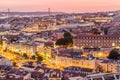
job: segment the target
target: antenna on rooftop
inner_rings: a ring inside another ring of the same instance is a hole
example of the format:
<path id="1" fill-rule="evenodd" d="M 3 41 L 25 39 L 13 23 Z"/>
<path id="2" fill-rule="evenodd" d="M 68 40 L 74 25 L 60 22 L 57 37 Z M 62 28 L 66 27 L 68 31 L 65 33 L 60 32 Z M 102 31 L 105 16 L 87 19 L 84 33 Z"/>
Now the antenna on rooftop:
<path id="1" fill-rule="evenodd" d="M 49 8 L 48 7 L 48 12 L 50 18 L 51 13 L 51 9 Z"/>
<path id="2" fill-rule="evenodd" d="M 10 13 L 10 9 L 8 7 L 7 12 L 7 16 L 9 19 Z"/>

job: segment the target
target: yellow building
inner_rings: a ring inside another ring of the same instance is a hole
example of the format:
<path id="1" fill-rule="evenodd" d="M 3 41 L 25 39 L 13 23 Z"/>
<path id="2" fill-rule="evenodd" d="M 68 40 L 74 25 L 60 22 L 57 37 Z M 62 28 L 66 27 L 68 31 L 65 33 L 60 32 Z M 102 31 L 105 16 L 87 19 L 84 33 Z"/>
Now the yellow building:
<path id="1" fill-rule="evenodd" d="M 116 62 L 114 62 L 110 60 L 101 59 L 95 60 L 97 59 L 93 59 L 89 60 L 91 59 L 79 58 L 74 58 L 62 56 L 56 56 L 55 61 L 56 59 L 56 64 L 57 64 L 64 67 L 75 66 L 79 67 L 88 68 L 95 70 L 96 70 L 98 64 L 99 65 L 102 67 L 102 68 L 104 72 L 118 72 L 118 63 Z"/>
<path id="2" fill-rule="evenodd" d="M 36 49 L 36 45 L 25 44 L 21 43 L 11 43 L 7 45 L 7 50 L 9 50 L 9 51 L 23 54 L 26 53 L 28 56 L 35 55 Z"/>
<path id="3" fill-rule="evenodd" d="M 29 56 L 35 55 L 36 53 L 37 52 L 44 55 L 44 53 L 47 54 L 48 57 L 51 57 L 51 53 L 53 53 L 53 49 L 50 47 L 48 46 L 44 47 L 46 46 L 41 46 L 41 44 L 37 44 L 33 43 L 35 44 L 25 43 L 15 43 L 17 42 L 13 43 L 7 43 L 7 41 L 3 41 L 3 44 L 2 49 L 4 50 L 8 50 L 12 52 L 19 53 L 23 55 L 25 53 Z M 44 44 L 44 43 L 43 42 L 43 44 Z"/>
<path id="4" fill-rule="evenodd" d="M 56 64 L 60 64 L 60 65 L 65 67 L 74 66 L 86 68 L 94 69 L 95 67 L 96 60 L 88 60 L 83 58 L 79 59 L 81 58 L 74 58 L 62 56 L 56 56 L 55 60 L 56 58 Z"/>

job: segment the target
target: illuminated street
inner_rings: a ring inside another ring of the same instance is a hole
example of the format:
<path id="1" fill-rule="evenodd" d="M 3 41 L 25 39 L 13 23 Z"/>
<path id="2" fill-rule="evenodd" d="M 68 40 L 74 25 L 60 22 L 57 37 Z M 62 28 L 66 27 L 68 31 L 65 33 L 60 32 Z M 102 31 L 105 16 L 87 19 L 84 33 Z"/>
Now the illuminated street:
<path id="1" fill-rule="evenodd" d="M 67 1 L 61 0 L 60 1 L 54 0 L 49 1 L 47 0 L 40 1 L 36 0 L 37 1 L 28 0 L 30 1 L 24 0 L 12 0 L 6 1 L 8 0 L 4 0 L 0 2 L 0 31 L 0 80 L 120 80 L 120 10 L 116 9 L 112 10 L 112 6 L 116 5 L 118 7 L 119 2 L 102 0 L 98 1 L 78 0 L 71 0 Z M 108 11 L 105 11 L 105 7 L 106 9 Z M 81 4 L 83 4 L 82 6 L 81 8 Z M 94 7 L 93 2 L 95 5 Z"/>

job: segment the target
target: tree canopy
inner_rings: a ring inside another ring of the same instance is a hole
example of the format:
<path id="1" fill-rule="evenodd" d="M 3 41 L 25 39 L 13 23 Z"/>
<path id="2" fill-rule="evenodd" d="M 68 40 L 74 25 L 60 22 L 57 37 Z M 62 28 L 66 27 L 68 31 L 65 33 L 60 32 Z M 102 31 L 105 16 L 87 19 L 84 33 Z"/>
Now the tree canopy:
<path id="1" fill-rule="evenodd" d="M 65 32 L 64 34 L 64 38 L 71 38 L 72 37 L 70 33 L 69 32 Z"/>
<path id="2" fill-rule="evenodd" d="M 99 30 L 96 28 L 94 28 L 91 30 L 93 34 L 100 34 Z"/>
<path id="3" fill-rule="evenodd" d="M 73 39 L 70 33 L 69 32 L 65 32 L 64 34 L 64 38 L 61 38 L 56 41 L 56 45 L 61 45 L 68 46 L 72 46 L 73 43 Z"/>
<path id="4" fill-rule="evenodd" d="M 43 57 L 41 56 L 36 52 L 37 60 L 37 62 L 42 62 L 43 61 Z"/>
<path id="5" fill-rule="evenodd" d="M 41 56 L 37 56 L 37 62 L 42 62 L 43 61 L 43 57 Z"/>
<path id="6" fill-rule="evenodd" d="M 108 31 L 108 28 L 104 28 L 103 30 L 105 35 L 107 35 Z"/>
<path id="7" fill-rule="evenodd" d="M 118 51 L 114 49 L 110 52 L 110 53 L 108 57 L 109 59 L 120 60 L 120 55 Z"/>
<path id="8" fill-rule="evenodd" d="M 25 54 L 24 52 L 23 57 L 27 59 L 28 57 L 26 53 Z"/>

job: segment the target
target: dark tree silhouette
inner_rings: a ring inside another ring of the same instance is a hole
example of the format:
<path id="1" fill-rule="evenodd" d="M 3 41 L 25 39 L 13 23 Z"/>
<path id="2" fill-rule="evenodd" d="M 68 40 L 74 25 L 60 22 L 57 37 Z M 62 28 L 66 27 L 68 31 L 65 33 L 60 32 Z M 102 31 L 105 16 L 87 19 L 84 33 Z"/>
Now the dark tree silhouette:
<path id="1" fill-rule="evenodd" d="M 28 58 L 27 54 L 25 52 L 23 55 L 24 58 Z"/>
<path id="2" fill-rule="evenodd" d="M 99 30 L 96 28 L 94 28 L 91 30 L 93 34 L 100 34 Z"/>
<path id="3" fill-rule="evenodd" d="M 37 56 L 37 62 L 42 62 L 43 61 L 43 57 L 41 56 Z"/>
<path id="4" fill-rule="evenodd" d="M 36 56 L 34 55 L 33 54 L 31 58 L 34 60 L 35 60 Z"/>
<path id="5" fill-rule="evenodd" d="M 103 30 L 105 35 L 107 35 L 108 31 L 108 28 L 104 28 Z"/>
<path id="6" fill-rule="evenodd" d="M 110 59 L 119 60 L 120 59 L 120 55 L 118 51 L 114 49 L 110 52 L 110 53 L 108 57 Z"/>
<path id="7" fill-rule="evenodd" d="M 13 62 L 13 66 L 16 67 L 17 67 L 17 63 L 15 62 Z"/>
<path id="8" fill-rule="evenodd" d="M 65 32 L 64 34 L 64 38 L 71 38 L 72 37 L 70 33 L 69 32 Z"/>
<path id="9" fill-rule="evenodd" d="M 69 32 L 65 32 L 64 34 L 64 38 L 61 38 L 56 41 L 56 45 L 63 45 L 68 46 L 72 46 L 73 42 L 73 39 L 70 33 Z"/>

